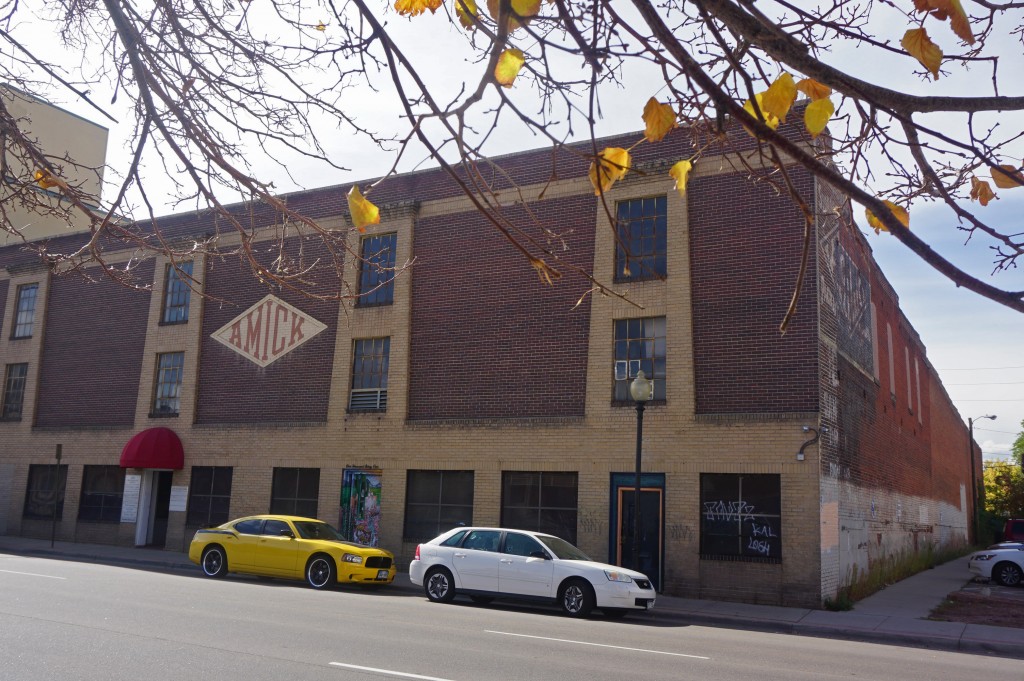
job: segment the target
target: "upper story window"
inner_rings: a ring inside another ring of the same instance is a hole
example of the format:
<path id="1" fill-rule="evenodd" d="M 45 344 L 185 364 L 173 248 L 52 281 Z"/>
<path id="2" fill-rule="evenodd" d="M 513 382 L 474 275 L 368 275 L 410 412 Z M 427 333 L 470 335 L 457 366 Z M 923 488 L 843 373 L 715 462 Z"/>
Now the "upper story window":
<path id="1" fill-rule="evenodd" d="M 380 338 L 356 340 L 354 346 L 354 354 L 352 380 L 352 387 L 349 406 L 349 411 L 386 411 L 390 338 Z"/>
<path id="2" fill-rule="evenodd" d="M 32 338 L 38 290 L 38 283 L 19 285 L 17 294 L 14 325 L 12 331 L 12 339 Z"/>
<path id="3" fill-rule="evenodd" d="M 178 264 L 177 268 L 169 264 L 166 269 L 163 308 L 160 322 L 167 324 L 186 323 L 188 320 L 191 290 L 190 286 L 193 267 L 192 261 Z"/>
<path id="4" fill-rule="evenodd" d="M 151 416 L 174 416 L 179 413 L 180 403 L 180 396 L 183 374 L 184 352 L 174 352 L 172 353 L 162 353 L 157 356 L 157 372 Z"/>
<path id="5" fill-rule="evenodd" d="M 666 258 L 667 244 L 667 201 L 665 196 L 618 201 L 614 277 L 616 281 L 642 280 L 663 277 L 667 274 Z"/>
<path id="6" fill-rule="evenodd" d="M 357 304 L 361 306 L 384 305 L 393 303 L 394 291 L 394 272 L 397 235 L 396 233 L 364 237 L 361 242 L 361 256 L 359 276 L 359 297 Z"/>
<path id="7" fill-rule="evenodd" d="M 666 400 L 666 317 L 661 317 L 614 320 L 614 391 L 613 400 L 618 401 L 631 401 L 630 384 L 641 369 L 646 377 L 653 380 L 652 400 L 661 401 Z"/>
<path id="8" fill-rule="evenodd" d="M 0 420 L 21 420 L 28 367 L 28 363 L 19 363 L 17 364 L 8 364 L 6 367 L 2 398 L 0 405 Z"/>

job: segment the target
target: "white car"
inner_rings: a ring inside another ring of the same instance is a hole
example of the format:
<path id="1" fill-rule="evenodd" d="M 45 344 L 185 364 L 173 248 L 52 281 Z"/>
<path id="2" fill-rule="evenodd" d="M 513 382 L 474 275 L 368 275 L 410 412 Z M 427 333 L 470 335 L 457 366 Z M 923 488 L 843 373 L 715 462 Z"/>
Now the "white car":
<path id="1" fill-rule="evenodd" d="M 642 573 L 594 561 L 569 542 L 548 534 L 522 530 L 480 527 L 461 527 L 449 531 L 417 547 L 409 571 L 411 582 L 423 586 L 428 600 L 448 603 L 458 594 L 469 595 L 475 602 L 486 603 L 496 598 L 528 599 L 556 603 L 570 617 L 587 617 L 596 606 L 609 617 L 620 617 L 632 610 L 646 610 L 653 607 L 656 597 L 651 581 Z"/>
<path id="2" fill-rule="evenodd" d="M 985 550 L 976 552 L 970 556 L 968 564 L 970 572 L 979 577 L 992 580 L 1003 586 L 1020 586 L 1024 577 L 1024 548 L 990 548 Z"/>

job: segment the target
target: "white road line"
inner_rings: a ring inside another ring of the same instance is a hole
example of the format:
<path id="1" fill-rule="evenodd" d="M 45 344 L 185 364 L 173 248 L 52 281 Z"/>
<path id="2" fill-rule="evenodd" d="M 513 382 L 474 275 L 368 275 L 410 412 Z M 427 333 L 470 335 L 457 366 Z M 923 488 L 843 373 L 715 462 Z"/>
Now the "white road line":
<path id="1" fill-rule="evenodd" d="M 441 678 L 401 672 L 396 671 L 337 662 L 328 663 L 332 666 L 342 667 L 362 671 L 406 678 L 419 679 L 426 681 L 452 681 L 450 680 Z"/>
<path id="2" fill-rule="evenodd" d="M 596 643 L 523 634 L 497 631 L 485 630 L 485 633 L 495 634 L 526 638 L 552 641 L 557 642 L 572 643 L 582 645 L 608 648 L 673 656 L 706 660 L 712 659 L 708 657 L 663 651 L 644 649 Z"/>
<path id="3" fill-rule="evenodd" d="M 39 574 L 35 573 L 23 572 L 7 570 L 0 570 L 0 572 L 14 574 L 46 578 L 62 580 L 66 580 L 68 578 L 58 576 Z"/>

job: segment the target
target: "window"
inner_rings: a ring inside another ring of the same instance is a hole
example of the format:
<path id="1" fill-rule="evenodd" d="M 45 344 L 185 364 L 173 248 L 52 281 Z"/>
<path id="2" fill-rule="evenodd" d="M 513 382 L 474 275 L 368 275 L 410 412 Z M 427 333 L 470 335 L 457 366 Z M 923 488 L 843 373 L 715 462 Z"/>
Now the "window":
<path id="1" fill-rule="evenodd" d="M 184 262 L 178 264 L 177 268 L 169 264 L 166 269 L 163 308 L 161 319 L 161 323 L 168 324 L 186 323 L 188 320 L 191 291 L 190 287 L 193 268 L 193 262 Z"/>
<path id="2" fill-rule="evenodd" d="M 179 352 L 157 354 L 157 375 L 151 416 L 174 416 L 179 413 L 180 403 L 180 395 L 183 373 L 184 352 Z"/>
<path id="3" fill-rule="evenodd" d="M 21 420 L 28 366 L 27 362 L 17 364 L 10 364 L 6 366 L 2 402 L 0 406 L 0 420 Z"/>
<path id="4" fill-rule="evenodd" d="M 292 536 L 293 534 L 290 526 L 285 521 L 267 519 L 262 530 L 262 534 L 274 536 Z"/>
<path id="5" fill-rule="evenodd" d="M 241 534 L 252 535 L 257 535 L 261 534 L 262 528 L 264 523 L 264 519 L 252 519 L 239 522 L 233 526 L 235 530 Z"/>
<path id="6" fill-rule="evenodd" d="M 739 560 L 776 563 L 781 562 L 781 507 L 780 476 L 771 474 L 738 475 L 734 474 L 701 474 L 701 526 L 700 551 L 702 559 Z"/>
<path id="7" fill-rule="evenodd" d="M 361 243 L 361 256 L 359 278 L 359 293 L 358 306 L 384 305 L 393 303 L 395 254 L 397 238 L 396 233 L 364 237 Z"/>
<path id="8" fill-rule="evenodd" d="M 27 489 L 23 517 L 29 519 L 62 519 L 67 473 L 67 465 L 30 464 Z"/>
<path id="9" fill-rule="evenodd" d="M 515 472 L 503 471 L 502 492 L 501 523 L 503 527 L 545 532 L 576 543 L 577 512 L 578 474 L 574 472 Z"/>
<path id="10" fill-rule="evenodd" d="M 84 521 L 116 523 L 120 521 L 125 474 L 124 469 L 111 465 L 86 465 L 84 468 L 81 497 L 79 504 L 78 519 Z"/>
<path id="11" fill-rule="evenodd" d="M 617 233 L 615 272 L 615 281 L 642 280 L 666 276 L 667 226 L 667 202 L 665 196 L 620 201 L 617 205 Z"/>
<path id="12" fill-rule="evenodd" d="M 32 338 L 38 289 L 37 283 L 23 285 L 18 287 L 15 311 L 15 319 L 12 334 L 12 339 L 27 338 Z"/>
<path id="13" fill-rule="evenodd" d="M 192 527 L 215 527 L 228 521 L 233 472 L 233 467 L 194 466 L 191 470 L 191 478 L 186 525 Z"/>
<path id="14" fill-rule="evenodd" d="M 470 471 L 409 470 L 407 474 L 404 538 L 409 541 L 419 541 L 428 540 L 460 524 L 472 525 L 474 490 L 474 473 Z"/>
<path id="15" fill-rule="evenodd" d="M 652 399 L 664 401 L 666 397 L 666 321 L 664 317 L 614 320 L 614 391 L 613 400 L 618 401 L 632 401 L 629 390 L 631 381 L 637 376 L 638 371 L 642 370 L 647 378 L 653 380 L 653 388 Z"/>
<path id="16" fill-rule="evenodd" d="M 349 411 L 385 411 L 387 404 L 387 386 L 390 338 L 355 340 L 354 349 L 352 388 L 349 407 Z"/>
<path id="17" fill-rule="evenodd" d="M 501 532 L 496 530 L 474 530 L 469 532 L 462 544 L 461 548 L 465 549 L 492 552 L 497 552 L 498 549 Z"/>
<path id="18" fill-rule="evenodd" d="M 515 533 L 507 533 L 505 539 L 502 552 L 506 554 L 528 557 L 535 552 L 547 553 L 540 544 L 536 540 L 529 536 Z"/>
<path id="19" fill-rule="evenodd" d="M 272 494 L 270 509 L 270 513 L 275 514 L 294 515 L 312 518 L 317 518 L 318 506 L 319 484 L 320 470 L 316 468 L 274 468 Z"/>

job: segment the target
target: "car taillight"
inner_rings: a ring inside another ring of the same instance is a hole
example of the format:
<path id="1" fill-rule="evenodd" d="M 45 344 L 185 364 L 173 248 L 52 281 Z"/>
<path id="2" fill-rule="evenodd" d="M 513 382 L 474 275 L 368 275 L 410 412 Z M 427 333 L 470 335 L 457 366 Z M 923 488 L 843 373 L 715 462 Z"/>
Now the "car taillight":
<path id="1" fill-rule="evenodd" d="M 415 551 L 413 560 L 420 560 L 420 545 L 417 545 Z"/>

